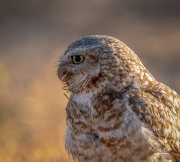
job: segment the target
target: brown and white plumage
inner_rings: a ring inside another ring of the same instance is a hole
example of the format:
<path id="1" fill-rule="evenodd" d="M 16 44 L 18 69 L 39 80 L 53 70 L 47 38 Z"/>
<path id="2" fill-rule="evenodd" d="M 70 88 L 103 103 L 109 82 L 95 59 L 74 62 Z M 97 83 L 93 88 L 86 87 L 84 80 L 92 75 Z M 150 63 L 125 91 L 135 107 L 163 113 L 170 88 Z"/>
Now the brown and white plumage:
<path id="1" fill-rule="evenodd" d="M 180 158 L 180 98 L 175 91 L 156 80 L 143 65 L 135 53 L 122 42 L 115 38 L 107 36 L 90 36 L 81 38 L 70 45 L 61 58 L 58 70 L 58 77 L 65 83 L 65 87 L 70 90 L 70 100 L 66 108 L 67 114 L 67 128 L 65 136 L 65 147 L 72 156 L 74 160 L 92 162 L 105 162 L 136 161 L 140 162 L 151 161 L 178 161 Z M 73 63 L 72 58 L 77 55 L 77 60 L 82 57 L 83 61 L 77 64 Z"/>

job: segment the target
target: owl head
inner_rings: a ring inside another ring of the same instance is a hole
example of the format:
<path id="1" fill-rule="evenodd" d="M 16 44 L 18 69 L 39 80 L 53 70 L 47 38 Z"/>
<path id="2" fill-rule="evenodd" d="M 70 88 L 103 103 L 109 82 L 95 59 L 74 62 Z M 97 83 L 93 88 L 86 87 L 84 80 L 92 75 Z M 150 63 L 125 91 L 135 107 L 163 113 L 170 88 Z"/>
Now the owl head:
<path id="1" fill-rule="evenodd" d="M 141 85 L 142 75 L 143 70 L 143 77 L 147 73 L 148 77 L 150 74 L 144 67 L 139 59 L 132 50 L 123 43 L 117 39 L 112 37 L 95 35 L 96 36 L 89 36 L 81 38 L 72 43 L 66 50 L 60 60 L 57 73 L 60 80 L 65 83 L 66 87 L 73 92 L 78 93 L 84 90 L 89 91 L 95 89 L 101 89 L 105 87 L 111 89 L 115 89 L 119 91 L 122 90 L 130 85 L 136 87 Z"/>

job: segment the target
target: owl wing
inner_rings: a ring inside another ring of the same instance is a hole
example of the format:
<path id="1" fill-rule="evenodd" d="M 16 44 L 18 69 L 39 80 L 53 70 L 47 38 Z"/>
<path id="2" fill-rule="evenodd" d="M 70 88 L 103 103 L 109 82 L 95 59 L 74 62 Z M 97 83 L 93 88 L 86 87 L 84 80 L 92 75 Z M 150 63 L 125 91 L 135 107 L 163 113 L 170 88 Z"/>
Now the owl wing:
<path id="1" fill-rule="evenodd" d="M 180 97 L 177 95 L 178 94 L 166 86 L 158 82 L 155 84 L 150 86 L 148 90 L 144 91 L 140 91 L 136 92 L 131 96 L 130 101 L 133 110 L 139 119 L 143 122 L 154 132 L 156 136 L 162 143 L 176 158 L 180 160 Z"/>

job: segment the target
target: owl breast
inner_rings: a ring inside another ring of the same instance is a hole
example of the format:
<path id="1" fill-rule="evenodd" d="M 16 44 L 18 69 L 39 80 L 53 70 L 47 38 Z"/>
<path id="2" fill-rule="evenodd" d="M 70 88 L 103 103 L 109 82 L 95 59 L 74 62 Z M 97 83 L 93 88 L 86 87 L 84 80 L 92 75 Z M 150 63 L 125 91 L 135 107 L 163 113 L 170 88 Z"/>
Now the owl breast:
<path id="1" fill-rule="evenodd" d="M 65 144 L 66 148 L 72 155 L 74 159 L 78 159 L 79 162 L 109 162 L 110 158 L 112 162 L 127 161 L 151 161 L 157 158 L 159 154 L 156 148 L 161 148 L 161 146 L 155 139 L 153 133 L 144 126 L 141 121 L 136 118 L 132 110 L 128 100 L 126 94 L 115 94 L 110 96 L 110 94 L 98 94 L 98 95 L 90 93 L 71 94 L 70 98 L 72 102 L 76 105 L 76 109 L 69 101 L 67 108 L 67 128 L 65 136 Z M 158 155 L 154 154 L 156 150 Z M 97 99 L 99 102 L 95 103 Z M 76 110 L 77 107 L 79 111 Z M 111 103 L 108 101 L 111 100 Z"/>

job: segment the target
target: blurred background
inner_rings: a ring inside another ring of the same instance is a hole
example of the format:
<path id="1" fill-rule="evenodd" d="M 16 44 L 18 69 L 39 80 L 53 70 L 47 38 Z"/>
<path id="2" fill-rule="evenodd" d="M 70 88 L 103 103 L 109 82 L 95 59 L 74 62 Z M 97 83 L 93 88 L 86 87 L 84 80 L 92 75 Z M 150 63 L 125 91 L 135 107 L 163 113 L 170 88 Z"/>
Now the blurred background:
<path id="1" fill-rule="evenodd" d="M 56 69 L 57 61 L 68 45 L 80 37 L 90 35 L 108 35 L 113 36 L 121 40 L 135 51 L 149 71 L 153 74 L 155 78 L 172 88 L 180 94 L 180 0 L 146 0 L 90 0 L 89 1 L 77 0 L 72 1 L 66 0 L 1 0 L 0 3 L 0 162 L 68 162 L 72 161 L 65 150 L 63 138 L 66 126 L 65 109 L 67 100 L 63 94 L 62 86 L 56 75 Z"/>

